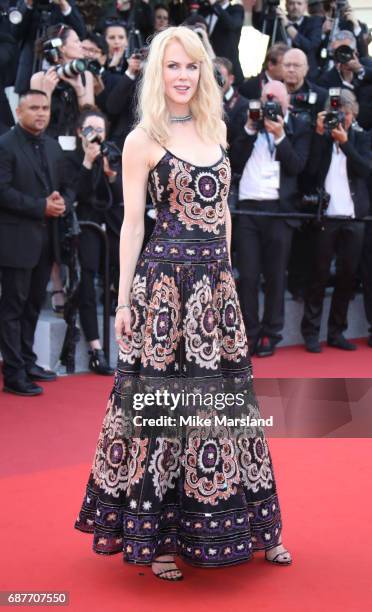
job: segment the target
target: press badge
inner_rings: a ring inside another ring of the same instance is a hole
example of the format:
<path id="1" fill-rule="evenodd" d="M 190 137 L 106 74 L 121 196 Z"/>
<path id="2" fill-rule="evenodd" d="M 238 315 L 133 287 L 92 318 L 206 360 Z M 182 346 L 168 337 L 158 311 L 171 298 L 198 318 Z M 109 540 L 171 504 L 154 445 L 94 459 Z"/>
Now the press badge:
<path id="1" fill-rule="evenodd" d="M 280 185 L 280 161 L 271 161 L 269 162 L 265 162 L 262 166 L 262 177 L 266 187 L 273 189 L 279 189 Z"/>
<path id="2" fill-rule="evenodd" d="M 72 151 L 76 150 L 76 137 L 74 136 L 58 136 L 58 141 L 63 151 Z"/>

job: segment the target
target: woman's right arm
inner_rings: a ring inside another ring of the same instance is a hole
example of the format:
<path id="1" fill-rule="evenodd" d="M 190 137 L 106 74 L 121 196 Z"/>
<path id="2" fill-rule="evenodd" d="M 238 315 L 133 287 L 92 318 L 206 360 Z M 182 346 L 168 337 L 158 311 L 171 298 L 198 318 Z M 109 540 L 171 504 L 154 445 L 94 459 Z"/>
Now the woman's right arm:
<path id="1" fill-rule="evenodd" d="M 137 128 L 127 136 L 124 144 L 122 161 L 123 175 L 124 219 L 121 230 L 120 241 L 120 273 L 118 305 L 130 304 L 130 294 L 136 266 L 142 247 L 144 236 L 144 219 L 147 194 L 148 176 L 150 168 L 149 161 L 149 139 L 143 129 Z M 124 348 L 125 342 L 117 337 L 125 333 L 131 335 L 130 322 L 130 308 L 125 308 L 118 310 L 115 321 L 115 328 L 118 343 Z"/>

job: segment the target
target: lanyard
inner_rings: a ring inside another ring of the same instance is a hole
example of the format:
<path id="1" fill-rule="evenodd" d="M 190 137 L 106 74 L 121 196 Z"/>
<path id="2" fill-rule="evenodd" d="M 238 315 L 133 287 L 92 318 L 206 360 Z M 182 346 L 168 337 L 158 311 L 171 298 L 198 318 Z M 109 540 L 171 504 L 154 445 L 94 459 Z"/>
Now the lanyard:
<path id="1" fill-rule="evenodd" d="M 264 132 L 267 142 L 271 158 L 272 158 L 273 161 L 275 157 L 275 143 L 272 141 L 271 140 L 267 131 L 265 129 Z"/>

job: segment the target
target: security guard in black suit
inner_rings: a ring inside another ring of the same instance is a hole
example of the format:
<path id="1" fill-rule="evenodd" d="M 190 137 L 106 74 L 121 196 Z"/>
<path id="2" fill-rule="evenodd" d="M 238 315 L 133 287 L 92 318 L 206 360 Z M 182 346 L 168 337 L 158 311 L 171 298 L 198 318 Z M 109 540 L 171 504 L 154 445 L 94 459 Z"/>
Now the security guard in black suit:
<path id="1" fill-rule="evenodd" d="M 21 96 L 17 110 L 19 124 L 0 138 L 0 265 L 2 272 L 2 293 L 0 303 L 0 348 L 3 359 L 4 390 L 26 396 L 42 394 L 43 389 L 32 381 L 39 380 L 49 381 L 56 378 L 55 374 L 36 365 L 36 356 L 33 350 L 35 328 L 44 299 L 52 263 L 59 260 L 59 244 L 58 219 L 66 212 L 73 200 L 73 192 L 68 188 L 64 174 L 64 159 L 62 150 L 57 142 L 44 134 L 50 118 L 50 104 L 46 94 L 37 90 L 29 90 Z"/>

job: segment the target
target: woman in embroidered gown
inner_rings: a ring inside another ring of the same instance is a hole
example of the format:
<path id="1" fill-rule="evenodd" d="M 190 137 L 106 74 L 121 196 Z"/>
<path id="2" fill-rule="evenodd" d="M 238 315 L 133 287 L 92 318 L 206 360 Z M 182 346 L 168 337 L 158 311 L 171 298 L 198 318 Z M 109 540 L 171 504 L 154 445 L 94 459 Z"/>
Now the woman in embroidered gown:
<path id="1" fill-rule="evenodd" d="M 93 534 L 93 550 L 102 554 L 124 553 L 124 561 L 152 566 L 153 573 L 163 579 L 176 580 L 183 578 L 173 559 L 175 554 L 194 565 L 213 567 L 236 564 L 251 559 L 254 550 L 264 550 L 267 561 L 288 565 L 292 559 L 281 542 L 281 518 L 270 454 L 262 431 L 248 428 L 234 431 L 212 420 L 210 426 L 189 426 L 179 438 L 151 428 L 129 435 L 128 421 L 137 391 L 177 390 L 222 391 L 243 392 L 245 406 L 230 405 L 228 415 L 259 414 L 252 386 L 252 375 L 246 335 L 231 269 L 230 254 L 231 221 L 227 203 L 230 178 L 229 161 L 225 151 L 226 129 L 222 117 L 222 101 L 211 63 L 197 35 L 184 26 L 160 32 L 152 42 L 139 93 L 139 123 L 126 139 L 123 152 L 123 173 L 125 216 L 121 234 L 119 303 L 115 323 L 119 352 L 114 387 L 109 400 L 84 499 L 75 528 Z M 147 188 L 157 213 L 156 226 L 148 244 L 141 254 Z M 142 416 L 155 414 L 153 406 L 141 411 Z"/>

